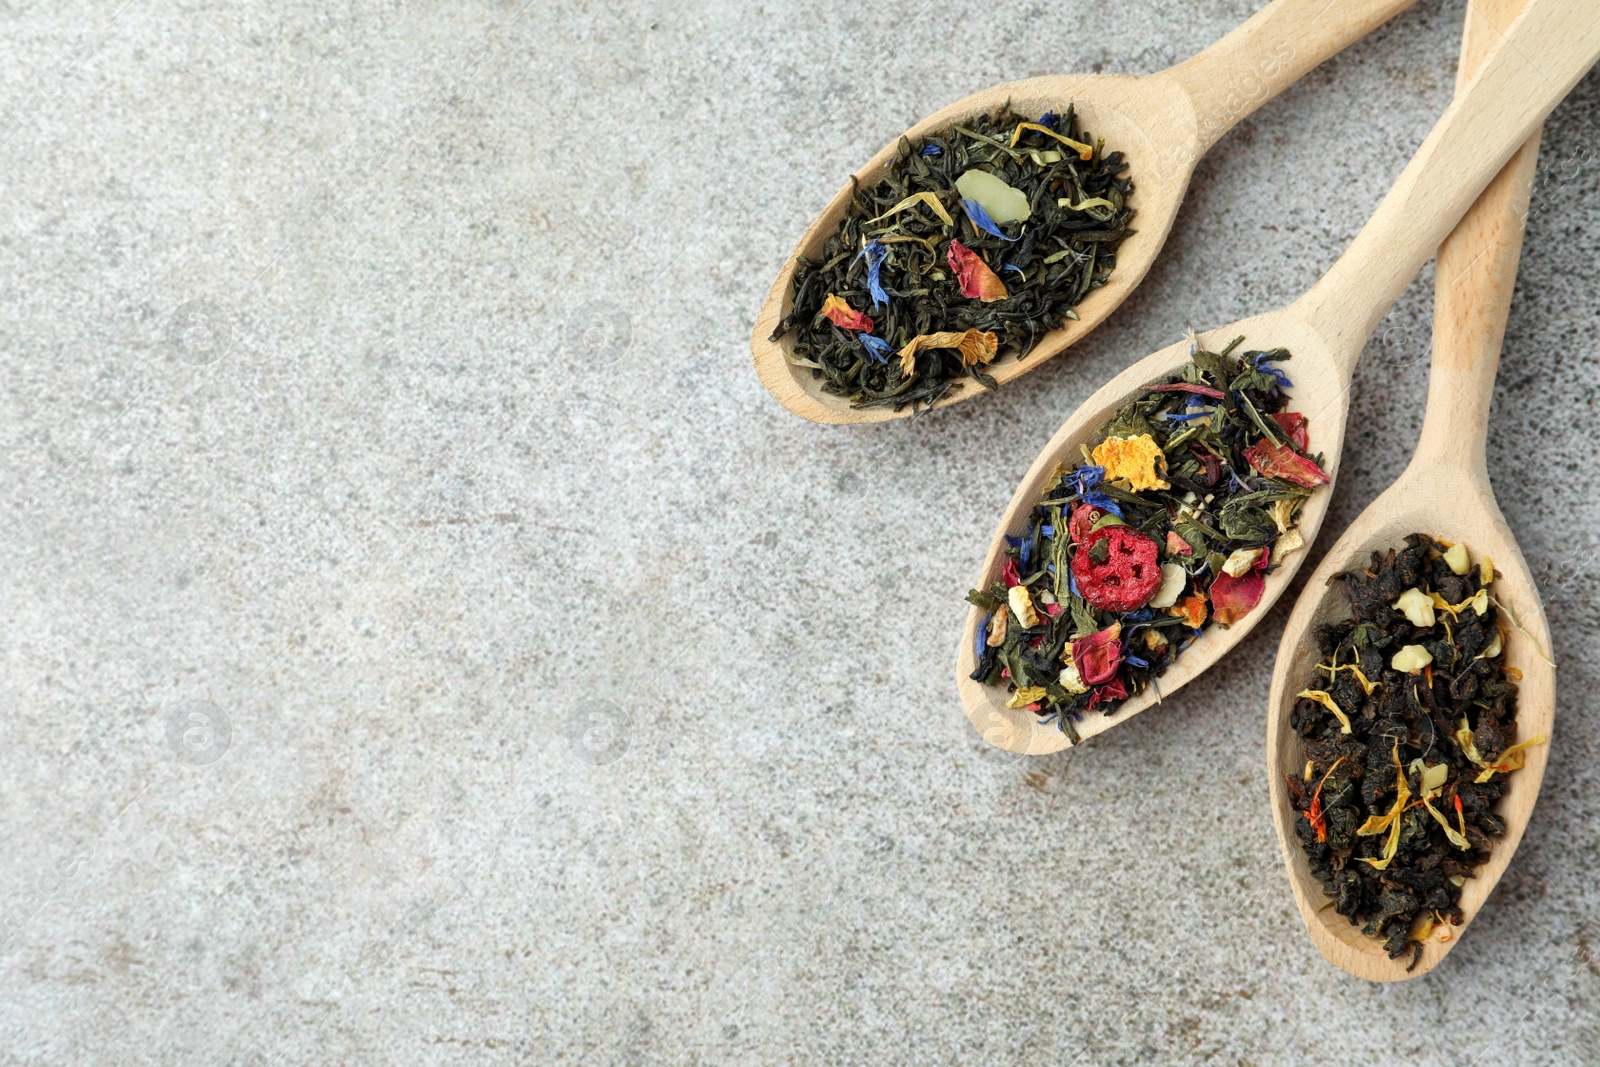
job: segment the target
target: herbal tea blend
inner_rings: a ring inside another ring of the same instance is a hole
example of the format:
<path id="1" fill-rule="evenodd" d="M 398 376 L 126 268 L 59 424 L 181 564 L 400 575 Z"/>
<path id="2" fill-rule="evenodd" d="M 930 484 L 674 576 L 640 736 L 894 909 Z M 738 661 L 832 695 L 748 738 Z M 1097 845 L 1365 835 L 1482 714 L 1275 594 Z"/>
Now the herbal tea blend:
<path id="1" fill-rule="evenodd" d="M 1397 957 L 1413 944 L 1412 968 L 1434 929 L 1443 941 L 1463 919 L 1458 903 L 1463 883 L 1489 858 L 1493 842 L 1506 828 L 1492 810 L 1504 792 L 1504 776 L 1524 765 L 1527 749 L 1548 739 L 1542 736 L 1516 743 L 1516 672 L 1502 661 L 1508 632 L 1501 627 L 1489 587 L 1496 572 L 1488 558 L 1472 564 L 1467 548 L 1413 533 L 1400 551 L 1374 557 L 1367 568 L 1337 575 L 1354 615 L 1318 633 L 1322 661 L 1298 698 L 1290 722 L 1303 739 L 1305 770 L 1286 778 L 1299 841 L 1334 908 Z"/>
<path id="2" fill-rule="evenodd" d="M 1077 317 L 1072 307 L 1111 276 L 1118 244 L 1130 231 L 1132 181 L 1119 176 L 1127 164 L 1077 128 L 1074 112 L 1045 114 L 1035 122 L 1008 109 L 914 142 L 903 139 L 885 177 L 869 189 L 857 187 L 838 231 L 827 239 L 820 261 L 801 259 L 795 275 L 794 306 L 770 340 L 795 332 L 794 364 L 810 368 L 826 392 L 849 398 L 853 406 L 928 406 L 972 379 L 991 389 L 995 383 L 982 369 L 1001 358 L 1024 358 L 1040 336 Z"/>
<path id="3" fill-rule="evenodd" d="M 1278 365 L 1291 356 L 1283 349 L 1232 354 L 1242 337 L 1217 354 L 1191 345 L 1191 361 L 1179 375 L 1143 387 L 1082 449 L 1082 465 L 1063 469 L 1019 536 L 1009 536 L 1003 579 L 968 595 L 967 601 L 990 613 L 978 629 L 974 680 L 1009 688 L 1008 707 L 1029 709 L 1078 741 L 1072 721 L 1097 708 L 1110 715 L 1123 700 L 1144 690 L 1213 622 L 1227 626 L 1247 616 L 1261 600 L 1268 570 L 1303 543 L 1296 523 L 1304 501 L 1330 478 L 1308 451 L 1308 423 L 1302 414 L 1286 410 L 1291 382 Z"/>

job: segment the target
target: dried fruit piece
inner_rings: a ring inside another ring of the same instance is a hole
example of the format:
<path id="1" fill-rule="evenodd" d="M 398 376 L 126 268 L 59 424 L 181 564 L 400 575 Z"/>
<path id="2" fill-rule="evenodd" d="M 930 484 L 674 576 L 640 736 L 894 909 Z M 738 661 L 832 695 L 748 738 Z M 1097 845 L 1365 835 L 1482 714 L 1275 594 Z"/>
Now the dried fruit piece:
<path id="1" fill-rule="evenodd" d="M 1394 602 L 1392 607 L 1403 614 L 1415 626 L 1425 628 L 1433 626 L 1435 622 L 1434 602 L 1429 596 L 1416 587 L 1412 587 L 1405 590 Z"/>
<path id="2" fill-rule="evenodd" d="M 1433 663 L 1433 656 L 1421 645 L 1414 644 L 1404 646 L 1391 658 L 1391 667 L 1395 670 L 1404 673 L 1416 673 Z"/>
<path id="3" fill-rule="evenodd" d="M 1132 491 L 1142 491 L 1152 489 L 1164 490 L 1170 488 L 1170 484 L 1159 476 L 1165 471 L 1165 458 L 1161 447 L 1149 433 L 1132 437 L 1108 437 L 1093 449 L 1092 460 L 1105 469 L 1104 480 L 1128 479 Z"/>
<path id="4" fill-rule="evenodd" d="M 956 179 L 956 186 L 961 198 L 977 203 L 994 223 L 1025 222 L 1031 215 L 1031 209 L 1027 195 L 990 172 L 974 169 L 965 172 Z"/>
<path id="5" fill-rule="evenodd" d="M 1102 516 L 1109 513 L 1104 509 L 1090 504 L 1079 504 L 1072 510 L 1069 522 L 1069 531 L 1071 543 L 1078 544 L 1086 541 L 1093 530 L 1095 522 Z"/>
<path id="6" fill-rule="evenodd" d="M 1106 526 L 1092 532 L 1076 549 L 1070 565 L 1072 574 L 1084 599 L 1099 610 L 1132 611 L 1145 605 L 1162 582 L 1162 575 L 1158 560 L 1159 546 L 1150 538 L 1127 526 Z"/>
<path id="7" fill-rule="evenodd" d="M 1470 569 L 1468 551 L 1464 543 L 1457 543 L 1446 550 L 1443 554 L 1443 559 L 1455 575 L 1462 576 L 1466 575 Z"/>
<path id="8" fill-rule="evenodd" d="M 1007 596 L 1011 611 L 1016 615 L 1020 623 L 1025 629 L 1035 627 L 1040 623 L 1040 617 L 1032 601 L 1031 593 L 1027 587 L 1019 584 L 1009 588 Z"/>
<path id="9" fill-rule="evenodd" d="M 1187 583 L 1188 576 L 1184 567 L 1180 563 L 1161 563 L 1162 582 L 1148 603 L 1151 608 L 1166 608 L 1176 604 Z"/>
<path id="10" fill-rule="evenodd" d="M 1207 615 L 1207 600 L 1203 594 L 1197 592 L 1189 595 L 1179 604 L 1167 610 L 1169 614 L 1183 618 L 1187 626 L 1198 629 L 1204 622 Z"/>

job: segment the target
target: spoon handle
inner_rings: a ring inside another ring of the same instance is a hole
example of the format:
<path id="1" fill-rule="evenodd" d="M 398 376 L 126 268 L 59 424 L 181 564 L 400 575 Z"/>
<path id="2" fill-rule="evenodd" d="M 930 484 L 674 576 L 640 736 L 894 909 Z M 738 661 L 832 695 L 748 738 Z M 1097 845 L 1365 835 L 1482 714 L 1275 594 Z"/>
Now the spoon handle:
<path id="1" fill-rule="evenodd" d="M 1275 0 L 1204 51 L 1156 76 L 1175 83 L 1190 97 L 1198 130 L 1196 157 L 1212 147 L 1229 129 L 1327 59 L 1346 48 L 1401 11 L 1411 6 L 1416 0 Z"/>
<path id="2" fill-rule="evenodd" d="M 1330 343 L 1337 355 L 1351 368 L 1378 322 L 1496 174 L 1600 56 L 1600 23 L 1585 0 L 1529 0 L 1526 8 L 1431 131 L 1380 205 L 1333 268 L 1294 306 Z"/>
<path id="3" fill-rule="evenodd" d="M 1536 132 L 1494 179 L 1439 249 L 1436 265 L 1435 303 L 1428 402 L 1414 463 L 1418 470 L 1459 469 L 1487 485 L 1485 457 L 1490 408 L 1501 346 L 1514 288 L 1538 155 L 1539 136 Z M 1457 90 L 1466 84 L 1502 33 L 1524 6 L 1522 0 L 1479 0 L 1468 7 Z"/>

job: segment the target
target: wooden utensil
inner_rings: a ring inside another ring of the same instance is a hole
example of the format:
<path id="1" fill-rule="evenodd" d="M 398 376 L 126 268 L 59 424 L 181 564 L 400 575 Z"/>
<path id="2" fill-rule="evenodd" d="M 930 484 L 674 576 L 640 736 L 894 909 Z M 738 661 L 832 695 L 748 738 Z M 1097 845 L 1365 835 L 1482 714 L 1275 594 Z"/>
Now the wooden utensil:
<path id="1" fill-rule="evenodd" d="M 1198 160 L 1234 125 L 1325 60 L 1416 1 L 1407 0 L 1275 0 L 1228 36 L 1180 65 L 1150 76 L 1074 75 L 1030 78 L 978 92 L 930 115 L 902 135 L 913 140 L 972 117 L 995 112 L 1008 102 L 1024 114 L 1076 107 L 1082 128 L 1129 156 L 1136 192 L 1128 203 L 1137 210 L 1136 229 L 1117 249 L 1117 266 L 1108 283 L 1092 293 L 1076 310 L 1081 318 L 1043 336 L 1024 361 L 1010 360 L 985 369 L 999 383 L 1009 382 L 1063 350 L 1105 319 L 1144 277 L 1164 243 Z M 843 424 L 886 421 L 912 414 L 881 407 L 852 410 L 847 399 L 823 393 L 808 369 L 792 365 L 793 336 L 770 342 L 769 337 L 792 307 L 796 256 L 816 257 L 843 217 L 852 189 L 848 182 L 807 230 L 774 283 L 756 320 L 751 339 L 752 356 L 761 381 L 785 407 L 814 422 Z M 877 182 L 893 158 L 898 137 L 857 172 L 863 186 Z M 972 383 L 934 406 L 949 406 L 985 392 Z"/>
<path id="2" fill-rule="evenodd" d="M 1525 767 L 1504 779 L 1509 792 L 1497 808 L 1507 827 L 1488 864 L 1462 886 L 1462 925 L 1444 929 L 1450 940 L 1429 937 L 1413 970 L 1410 953 L 1391 961 L 1378 943 L 1331 908 L 1296 838 L 1284 775 L 1299 773 L 1304 764 L 1299 737 L 1290 726 L 1291 708 L 1319 658 L 1314 635 L 1318 627 L 1348 615 L 1340 595 L 1327 584 L 1334 574 L 1365 565 L 1372 551 L 1399 547 L 1407 534 L 1419 532 L 1467 545 L 1474 558 L 1489 556 L 1500 574 L 1492 588 L 1527 632 L 1508 637 L 1504 661 L 1523 672 L 1518 701 L 1518 736 L 1524 739 L 1550 734 L 1554 711 L 1554 669 L 1533 646 L 1550 652 L 1549 630 L 1534 580 L 1494 498 L 1485 461 L 1488 416 L 1501 344 L 1515 280 L 1538 147 L 1537 133 L 1498 175 L 1438 252 L 1431 376 L 1425 420 L 1414 458 L 1399 479 L 1354 521 L 1317 568 L 1290 617 L 1281 642 L 1271 693 L 1267 744 L 1270 793 L 1276 829 L 1301 917 L 1324 958 L 1352 974 L 1376 982 L 1398 981 L 1427 973 L 1456 945 L 1505 870 L 1520 841 L 1539 790 L 1548 755 L 1547 744 L 1528 750 Z M 1465 79 L 1523 5 L 1522 0 L 1475 0 L 1468 8 L 1459 81 Z"/>
<path id="3" fill-rule="evenodd" d="M 1336 479 L 1342 455 L 1350 378 L 1368 337 L 1395 299 L 1511 156 L 1600 55 L 1600 21 L 1572 0 L 1529 0 L 1527 7 L 1441 118 L 1369 221 L 1331 270 L 1290 307 L 1212 330 L 1201 342 L 1216 350 L 1242 334 L 1249 348 L 1285 347 L 1293 353 L 1293 406 L 1308 416 L 1311 453 L 1324 453 L 1324 469 Z M 1034 503 L 1054 483 L 1058 464 L 1074 464 L 1080 445 L 1094 445 L 1091 435 L 1141 386 L 1178 372 L 1190 358 L 1187 341 L 1147 356 L 1100 389 L 1065 422 L 1033 464 L 1009 504 L 975 585 L 983 589 L 1002 572 L 1006 533 L 1020 532 Z M 1076 729 L 1084 739 L 1124 722 L 1199 675 L 1248 634 L 1267 614 L 1306 556 L 1300 551 L 1289 554 L 1269 576 L 1259 606 L 1232 627 L 1212 626 L 1194 641 L 1152 687 L 1122 703 L 1112 715 L 1086 714 Z M 969 613 L 958 657 L 958 683 L 965 709 L 974 726 L 997 746 L 1014 752 L 1045 753 L 1066 747 L 1069 739 L 1054 725 L 1041 725 L 1032 711 L 1005 708 L 1005 690 L 973 681 L 975 633 L 985 614 L 974 607 Z M 1301 512 L 1300 528 L 1307 544 L 1315 539 L 1331 495 L 1331 485 L 1311 495 Z"/>

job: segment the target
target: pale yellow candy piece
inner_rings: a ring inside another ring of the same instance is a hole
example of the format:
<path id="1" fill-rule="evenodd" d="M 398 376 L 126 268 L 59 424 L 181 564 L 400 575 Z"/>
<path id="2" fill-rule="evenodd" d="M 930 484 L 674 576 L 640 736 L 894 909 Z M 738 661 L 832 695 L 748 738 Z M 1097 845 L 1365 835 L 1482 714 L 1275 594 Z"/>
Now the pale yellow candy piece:
<path id="1" fill-rule="evenodd" d="M 1008 599 L 1011 610 L 1024 628 L 1030 628 L 1038 625 L 1040 620 L 1038 613 L 1032 602 L 1031 594 L 1028 588 L 1021 585 L 1010 587 L 1008 594 Z"/>
<path id="2" fill-rule="evenodd" d="M 1032 215 L 1027 196 L 998 177 L 986 171 L 974 169 L 965 172 L 957 179 L 956 186 L 963 199 L 973 200 L 987 213 L 991 220 L 998 224 L 1026 221 Z"/>
<path id="3" fill-rule="evenodd" d="M 1435 611 L 1432 599 L 1418 588 L 1412 587 L 1404 591 L 1391 606 L 1396 610 L 1402 612 L 1413 625 L 1425 628 L 1434 626 L 1435 620 Z"/>
<path id="4" fill-rule="evenodd" d="M 1461 576 L 1468 573 L 1470 566 L 1467 548 L 1464 544 L 1458 542 L 1449 548 L 1443 555 L 1444 560 L 1454 574 Z"/>
<path id="5" fill-rule="evenodd" d="M 1403 673 L 1411 673 L 1418 672 L 1430 665 L 1433 661 L 1431 654 L 1421 645 L 1406 645 L 1392 657 L 1391 664 L 1392 668 Z"/>
<path id="6" fill-rule="evenodd" d="M 1187 583 L 1187 574 L 1184 567 L 1177 563 L 1161 563 L 1162 582 L 1148 603 L 1149 608 L 1165 608 L 1175 605 Z"/>
<path id="7" fill-rule="evenodd" d="M 1263 553 L 1262 548 L 1242 548 L 1233 551 L 1227 558 L 1223 565 L 1222 570 L 1227 574 L 1233 577 L 1241 577 L 1250 572 Z"/>

